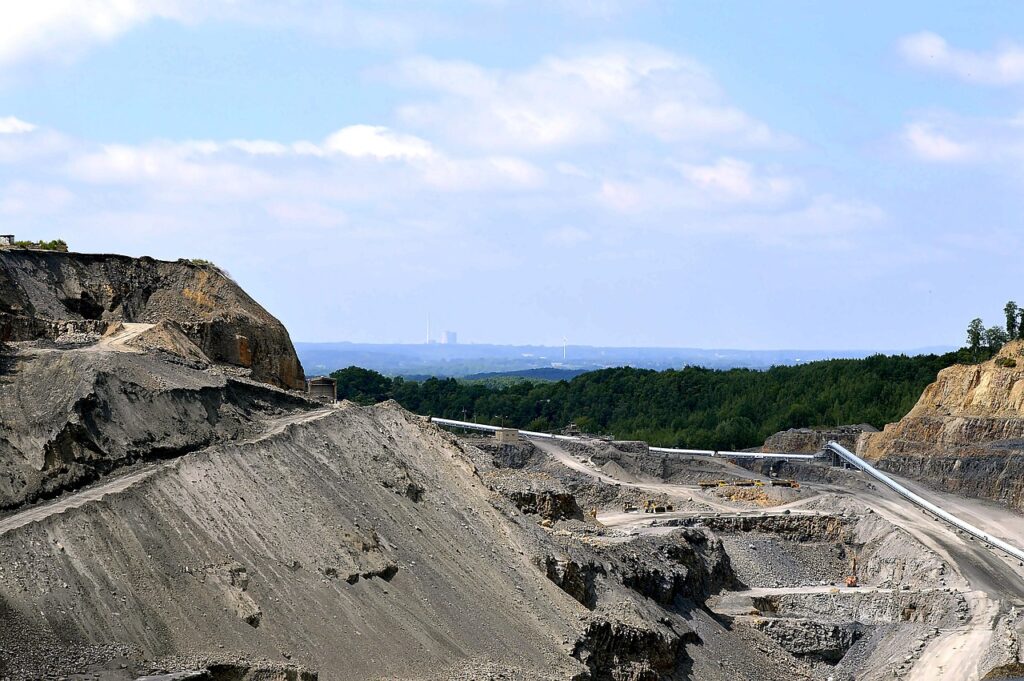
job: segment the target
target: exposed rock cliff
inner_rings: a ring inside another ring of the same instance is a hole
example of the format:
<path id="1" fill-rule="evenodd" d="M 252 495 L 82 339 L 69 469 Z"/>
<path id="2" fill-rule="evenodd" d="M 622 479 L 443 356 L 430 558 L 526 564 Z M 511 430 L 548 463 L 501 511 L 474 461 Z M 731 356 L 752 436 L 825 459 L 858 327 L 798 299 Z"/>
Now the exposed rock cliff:
<path id="1" fill-rule="evenodd" d="M 795 428 L 773 434 L 767 438 L 761 450 L 762 452 L 815 453 L 821 451 L 826 443 L 830 441 L 835 441 L 851 450 L 855 448 L 858 440 L 862 433 L 874 433 L 878 430 L 869 424 L 839 426 L 832 428 Z"/>
<path id="2" fill-rule="evenodd" d="M 940 371 L 936 381 L 927 387 L 915 407 L 900 421 L 886 426 L 882 432 L 864 436 L 858 445 L 859 452 L 868 459 L 879 461 L 881 468 L 926 481 L 949 491 L 998 500 L 1024 510 L 1024 341 L 1015 341 L 1006 346 L 990 361 L 977 365 L 956 365 Z"/>
<path id="3" fill-rule="evenodd" d="M 0 356 L 0 511 L 83 485 L 136 462 L 177 456 L 220 442 L 249 436 L 263 429 L 262 419 L 308 410 L 311 406 L 300 396 L 259 383 L 189 366 L 184 358 L 116 349 L 104 343 L 73 349 L 25 348 L 16 353 Z"/>
<path id="4" fill-rule="evenodd" d="M 176 322 L 184 334 L 211 360 L 250 369 L 253 378 L 287 388 L 302 388 L 303 371 L 285 327 L 214 266 L 112 255 L 16 250 L 0 250 L 0 340 L 56 339 L 68 334 L 96 335 L 105 333 L 111 324 Z"/>

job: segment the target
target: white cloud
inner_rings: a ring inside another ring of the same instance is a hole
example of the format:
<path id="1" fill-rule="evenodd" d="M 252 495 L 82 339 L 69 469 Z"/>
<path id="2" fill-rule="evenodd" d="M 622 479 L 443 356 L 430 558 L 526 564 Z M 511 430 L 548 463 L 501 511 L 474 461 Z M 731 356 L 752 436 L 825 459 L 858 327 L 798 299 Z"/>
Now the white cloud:
<path id="1" fill-rule="evenodd" d="M 19 119 L 13 116 L 0 118 L 0 134 L 21 134 L 31 132 L 36 130 L 37 126 Z"/>
<path id="2" fill-rule="evenodd" d="M 1024 111 L 1004 118 L 957 116 L 947 112 L 931 112 L 917 118 L 906 125 L 901 136 L 903 143 L 912 154 L 921 160 L 938 163 L 974 164 L 983 167 L 1008 169 L 1019 176 L 1024 168 Z"/>
<path id="3" fill-rule="evenodd" d="M 237 149 L 253 156 L 281 156 L 296 150 L 278 142 L 263 140 L 231 140 L 224 145 L 229 148 Z"/>
<path id="4" fill-rule="evenodd" d="M 638 210 L 648 210 L 654 206 L 650 200 L 652 194 L 662 195 L 661 186 L 655 188 L 659 191 L 651 192 L 650 182 L 645 185 L 640 183 L 608 179 L 601 182 L 596 198 L 599 202 L 612 209 L 624 213 L 628 213 Z"/>
<path id="5" fill-rule="evenodd" d="M 141 187 L 162 200 L 202 202 L 229 202 L 241 200 L 279 199 L 279 207 L 299 197 L 314 201 L 323 199 L 366 200 L 421 191 L 469 192 L 474 191 L 507 191 L 540 185 L 545 173 L 527 161 L 509 156 L 452 157 L 442 153 L 424 140 L 379 126 L 355 125 L 336 130 L 321 143 L 303 141 L 284 143 L 267 140 L 196 140 L 177 142 L 161 141 L 138 145 L 107 145 L 96 148 L 77 149 L 67 155 L 66 170 L 73 179 L 96 185 L 128 185 Z"/>
<path id="6" fill-rule="evenodd" d="M 798 183 L 791 178 L 774 175 L 757 176 L 753 164 L 733 158 L 722 158 L 711 165 L 682 165 L 679 170 L 687 180 L 700 189 L 707 191 L 712 196 L 726 201 L 747 202 L 769 202 L 785 199 L 793 193 Z"/>
<path id="7" fill-rule="evenodd" d="M 441 159 L 424 167 L 424 178 L 428 184 L 440 189 L 461 191 L 503 188 L 528 188 L 540 185 L 544 177 L 544 172 L 524 160 L 508 157 L 492 156 L 476 159 L 463 160 Z"/>
<path id="8" fill-rule="evenodd" d="M 74 155 L 69 161 L 67 168 L 70 175 L 80 181 L 96 184 L 146 186 L 161 197 L 183 201 L 235 200 L 261 196 L 273 182 L 272 178 L 254 167 L 203 157 L 211 151 L 192 144 L 177 144 L 162 142 L 142 146 L 124 145 L 106 145 L 96 150 Z"/>
<path id="9" fill-rule="evenodd" d="M 800 198 L 803 191 L 802 183 L 796 178 L 761 169 L 749 162 L 729 157 L 723 157 L 706 164 L 668 162 L 665 169 L 649 168 L 644 174 L 630 174 L 602 180 L 595 197 L 599 203 L 623 214 L 650 215 L 670 210 L 696 212 L 742 210 L 770 210 Z"/>
<path id="10" fill-rule="evenodd" d="M 480 148 L 525 151 L 607 142 L 619 131 L 639 132 L 661 142 L 684 142 L 692 145 L 757 146 L 785 144 L 790 140 L 727 102 L 716 80 L 694 60 L 652 46 L 632 44 L 595 48 L 568 56 L 549 56 L 533 66 L 519 71 L 487 69 L 471 63 L 421 57 L 401 62 L 393 72 L 401 83 L 435 92 L 439 98 L 400 107 L 399 118 L 409 125 L 441 132 L 451 142 Z"/>
<path id="11" fill-rule="evenodd" d="M 75 56 L 83 50 L 95 44 L 109 41 L 138 25 L 157 17 L 185 19 L 189 3 L 171 0 L 34 0 L 30 2 L 4 2 L 0 10 L 0 66 L 9 65 L 28 59 L 40 58 L 64 60 Z"/>
<path id="12" fill-rule="evenodd" d="M 806 204 L 795 207 L 791 210 L 767 215 L 742 215 L 731 219 L 731 228 L 738 232 L 750 234 L 766 244 L 783 246 L 787 249 L 823 252 L 833 250 L 848 250 L 856 247 L 858 235 L 878 230 L 886 221 L 887 215 L 879 206 L 866 201 L 845 199 L 826 194 L 813 196 Z"/>
<path id="13" fill-rule="evenodd" d="M 326 140 L 324 146 L 326 151 L 356 158 L 370 157 L 378 159 L 429 159 L 437 155 L 431 144 L 415 136 L 396 133 L 383 126 L 353 125 L 342 129 L 330 135 Z"/>
<path id="14" fill-rule="evenodd" d="M 60 213 L 75 199 L 73 193 L 64 186 L 47 184 L 38 184 L 22 181 L 13 181 L 0 191 L 0 214 L 19 217 L 33 215 Z"/>
<path id="15" fill-rule="evenodd" d="M 947 162 L 968 160 L 973 156 L 975 151 L 971 145 L 955 141 L 941 132 L 937 131 L 933 125 L 926 122 L 914 122 L 905 127 L 903 137 L 905 142 L 913 153 L 925 160 Z"/>
<path id="16" fill-rule="evenodd" d="M 63 157 L 74 147 L 74 142 L 58 132 L 41 129 L 37 129 L 30 132 L 0 134 L 0 165 L 13 164 L 22 164 L 43 159 Z"/>
<path id="17" fill-rule="evenodd" d="M 906 60 L 916 66 L 952 75 L 965 81 L 990 85 L 1011 85 L 1024 83 L 1024 47 L 1009 42 L 992 52 L 984 53 L 951 47 L 943 37 L 932 32 L 925 31 L 903 37 L 899 42 L 899 49 Z"/>
<path id="18" fill-rule="evenodd" d="M 413 4 L 363 9 L 357 3 L 338 0 L 292 0 L 288 2 L 273 0 L 34 0 L 26 2 L 7 0 L 0 4 L 0 67 L 11 67 L 25 62 L 44 61 L 69 62 L 96 46 L 111 42 L 126 33 L 159 18 L 188 25 L 211 21 L 228 22 L 280 29 L 292 29 L 331 40 L 335 44 L 350 47 L 370 45 L 409 48 L 424 31 L 442 31 L 443 27 L 430 14 Z"/>
<path id="19" fill-rule="evenodd" d="M 885 212 L 872 203 L 836 197 L 826 193 L 808 194 L 788 185 L 777 197 L 771 189 L 763 190 L 764 180 L 753 173 L 747 178 L 744 171 L 736 172 L 727 164 L 716 163 L 710 166 L 711 188 L 707 190 L 696 187 L 686 178 L 671 181 L 663 177 L 649 177 L 637 180 L 608 180 L 602 183 L 595 198 L 598 203 L 612 210 L 639 229 L 720 236 L 743 235 L 761 242 L 779 245 L 812 245 L 848 243 L 859 233 L 874 228 L 885 219 Z M 717 172 L 720 166 L 726 168 L 725 172 Z"/>

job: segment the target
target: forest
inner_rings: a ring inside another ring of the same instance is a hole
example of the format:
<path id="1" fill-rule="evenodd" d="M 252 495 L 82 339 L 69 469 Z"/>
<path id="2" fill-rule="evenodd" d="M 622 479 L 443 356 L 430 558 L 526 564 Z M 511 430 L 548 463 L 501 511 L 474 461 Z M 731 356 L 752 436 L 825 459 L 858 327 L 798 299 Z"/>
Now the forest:
<path id="1" fill-rule="evenodd" d="M 739 449 L 760 445 L 769 434 L 789 428 L 867 423 L 879 428 L 904 416 L 941 369 L 958 362 L 978 361 L 977 354 L 968 349 L 941 355 L 876 355 L 861 359 L 836 359 L 758 371 L 746 369 L 717 370 L 695 367 L 657 371 L 624 367 L 592 371 L 566 381 L 549 382 L 524 380 L 503 385 L 435 378 L 420 381 L 392 378 L 354 366 L 330 374 L 338 380 L 338 397 L 365 405 L 392 398 L 413 413 L 542 431 L 554 431 L 574 423 L 584 432 L 624 439 L 640 439 L 657 446 L 681 446 L 716 449 Z"/>

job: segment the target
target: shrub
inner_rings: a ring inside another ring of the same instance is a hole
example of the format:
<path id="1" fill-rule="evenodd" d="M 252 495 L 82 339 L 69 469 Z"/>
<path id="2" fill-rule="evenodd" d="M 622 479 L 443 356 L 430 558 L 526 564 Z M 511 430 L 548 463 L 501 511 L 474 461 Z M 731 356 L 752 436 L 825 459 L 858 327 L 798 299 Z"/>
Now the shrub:
<path id="1" fill-rule="evenodd" d="M 16 241 L 14 245 L 26 248 L 41 250 L 64 252 L 68 252 L 68 245 L 64 240 L 59 239 L 47 241 L 43 240 L 39 241 Z"/>

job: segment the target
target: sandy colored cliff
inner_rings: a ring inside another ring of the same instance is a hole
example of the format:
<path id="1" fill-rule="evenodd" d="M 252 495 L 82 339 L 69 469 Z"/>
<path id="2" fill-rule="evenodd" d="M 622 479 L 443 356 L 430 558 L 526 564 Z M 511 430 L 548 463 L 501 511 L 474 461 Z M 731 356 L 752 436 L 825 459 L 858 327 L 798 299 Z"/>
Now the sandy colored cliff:
<path id="1" fill-rule="evenodd" d="M 1024 508 L 1024 341 L 1015 341 L 1006 345 L 992 360 L 976 365 L 955 365 L 941 371 L 935 382 L 928 386 L 913 409 L 897 423 L 887 425 L 881 433 L 863 435 L 858 451 L 868 459 L 879 462 L 882 468 L 922 480 L 949 491 L 998 500 L 1017 508 Z"/>

